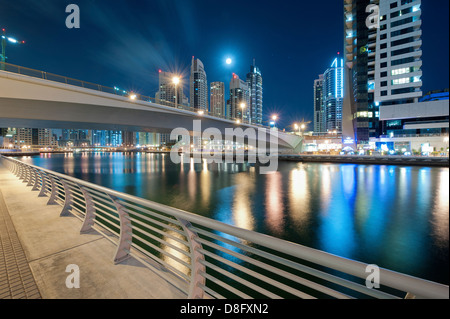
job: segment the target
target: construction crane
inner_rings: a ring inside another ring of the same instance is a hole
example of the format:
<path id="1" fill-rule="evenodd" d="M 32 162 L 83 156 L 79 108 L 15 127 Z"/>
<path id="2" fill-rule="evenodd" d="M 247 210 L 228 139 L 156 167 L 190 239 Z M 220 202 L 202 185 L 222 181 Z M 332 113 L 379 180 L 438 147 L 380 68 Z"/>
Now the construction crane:
<path id="1" fill-rule="evenodd" d="M 17 44 L 25 44 L 25 41 L 20 41 L 14 38 L 7 35 L 6 33 L 6 29 L 4 28 L 2 28 L 1 43 L 1 48 L 2 48 L 0 57 L 2 62 L 1 67 L 2 70 L 5 70 L 5 64 L 7 59 L 6 52 L 6 47 L 8 43 Z"/>

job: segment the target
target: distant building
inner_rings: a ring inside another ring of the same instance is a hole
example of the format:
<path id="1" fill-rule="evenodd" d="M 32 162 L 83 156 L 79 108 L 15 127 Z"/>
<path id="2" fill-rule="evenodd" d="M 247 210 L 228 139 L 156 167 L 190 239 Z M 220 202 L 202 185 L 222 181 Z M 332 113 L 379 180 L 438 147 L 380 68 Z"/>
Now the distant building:
<path id="1" fill-rule="evenodd" d="M 238 75 L 233 74 L 230 83 L 230 96 L 229 103 L 227 103 L 227 118 L 232 119 L 240 120 L 244 119 L 244 122 L 248 122 L 250 117 L 250 112 L 249 108 L 250 102 L 250 94 L 248 84 L 244 81 L 240 79 Z M 241 107 L 244 106 L 244 108 Z"/>
<path id="2" fill-rule="evenodd" d="M 326 119 L 325 113 L 325 109 L 323 101 L 323 82 L 324 78 L 322 73 L 318 79 L 314 80 L 314 133 L 318 134 L 321 133 L 325 133 L 326 131 L 325 119 Z"/>
<path id="3" fill-rule="evenodd" d="M 89 132 L 89 136 L 91 143 L 92 146 L 99 146 L 106 147 L 108 146 L 113 147 L 117 147 L 123 144 L 122 133 L 122 131 L 115 131 L 97 130 L 93 130 Z"/>
<path id="4" fill-rule="evenodd" d="M 343 59 L 338 57 L 333 62 L 330 68 L 325 71 L 323 78 L 323 115 L 325 116 L 324 125 L 324 132 L 332 132 L 336 131 L 336 133 L 341 134 L 342 130 L 342 109 L 344 93 L 343 90 Z"/>
<path id="5" fill-rule="evenodd" d="M 123 145 L 137 145 L 137 133 L 135 132 L 126 131 L 122 131 L 122 141 Z"/>
<path id="6" fill-rule="evenodd" d="M 191 70 L 190 77 L 190 106 L 197 110 L 201 110 L 206 112 L 209 110 L 208 105 L 208 91 L 207 76 L 204 67 L 203 63 L 198 59 L 192 58 Z"/>
<path id="7" fill-rule="evenodd" d="M 212 82 L 210 86 L 210 111 L 213 116 L 221 117 L 225 117 L 226 112 L 225 95 L 225 83 L 221 82 Z"/>
<path id="8" fill-rule="evenodd" d="M 262 124 L 263 120 L 263 81 L 260 69 L 256 66 L 254 61 L 253 65 L 250 68 L 250 73 L 247 74 L 247 82 L 250 96 L 249 111 L 249 117 L 248 119 L 249 123 Z"/>
<path id="9" fill-rule="evenodd" d="M 40 148 L 57 147 L 58 145 L 56 138 L 52 133 L 52 130 L 48 129 L 26 128 L 18 128 L 13 138 L 14 144 L 21 148 L 25 147 L 29 149 L 35 150 Z"/>
<path id="10" fill-rule="evenodd" d="M 164 72 L 160 70 L 159 73 L 159 89 L 155 96 L 156 101 L 157 103 L 170 102 L 170 106 L 174 106 L 176 103 L 179 108 L 182 108 L 183 104 L 186 107 L 189 103 L 187 98 L 184 94 L 183 83 L 182 79 L 180 79 L 180 83 L 176 86 L 173 81 L 174 77 L 180 77 L 173 73 L 168 72 Z"/>

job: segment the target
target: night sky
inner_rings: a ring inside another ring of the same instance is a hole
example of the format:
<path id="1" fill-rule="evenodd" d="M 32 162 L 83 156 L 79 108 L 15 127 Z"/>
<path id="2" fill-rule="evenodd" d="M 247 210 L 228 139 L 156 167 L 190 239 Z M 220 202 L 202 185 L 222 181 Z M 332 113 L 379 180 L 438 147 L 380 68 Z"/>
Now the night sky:
<path id="1" fill-rule="evenodd" d="M 337 52 L 343 52 L 343 0 L 306 1 L 284 0 L 215 1 L 211 0 L 108 0 L 0 0 L 0 27 L 6 28 L 9 35 L 27 42 L 23 45 L 9 45 L 7 53 L 9 63 L 15 64 L 109 86 L 116 86 L 153 97 L 158 88 L 158 69 L 181 73 L 185 81 L 185 94 L 189 96 L 188 79 L 192 55 L 199 58 L 204 62 L 209 82 L 224 81 L 228 92 L 230 79 L 233 72 L 245 79 L 254 57 L 263 74 L 264 86 L 264 111 L 266 115 L 278 113 L 284 127 L 302 119 L 313 120 L 313 81 L 330 66 Z M 422 0 L 423 37 L 423 91 L 449 88 L 449 0 Z M 81 11 L 81 29 L 66 29 L 65 22 L 67 15 L 64 8 L 71 3 L 77 4 Z M 230 67 L 224 62 L 230 56 L 234 62 Z"/>

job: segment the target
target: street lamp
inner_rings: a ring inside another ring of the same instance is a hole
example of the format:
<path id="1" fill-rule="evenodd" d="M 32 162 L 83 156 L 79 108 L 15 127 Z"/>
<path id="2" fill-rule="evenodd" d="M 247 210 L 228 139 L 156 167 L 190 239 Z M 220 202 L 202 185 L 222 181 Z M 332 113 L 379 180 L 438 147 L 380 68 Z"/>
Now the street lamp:
<path id="1" fill-rule="evenodd" d="M 303 133 L 306 127 L 305 124 L 302 124 L 301 127 L 301 136 L 303 136 Z"/>
<path id="2" fill-rule="evenodd" d="M 273 125 L 274 129 L 276 129 L 276 120 L 278 119 L 277 115 L 274 115 L 271 117 L 272 121 L 271 120 L 270 125 Z"/>
<path id="3" fill-rule="evenodd" d="M 175 108 L 178 108 L 178 94 L 177 89 L 178 85 L 180 82 L 180 78 L 176 76 L 177 77 L 173 77 L 172 81 L 175 86 Z"/>

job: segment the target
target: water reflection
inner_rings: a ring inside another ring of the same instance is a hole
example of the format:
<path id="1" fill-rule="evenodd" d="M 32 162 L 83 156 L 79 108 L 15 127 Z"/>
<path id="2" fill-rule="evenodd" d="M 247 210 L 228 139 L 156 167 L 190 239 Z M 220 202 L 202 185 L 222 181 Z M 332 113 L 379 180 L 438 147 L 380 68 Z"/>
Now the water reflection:
<path id="1" fill-rule="evenodd" d="M 87 153 L 62 155 L 51 154 L 23 159 L 27 162 L 118 190 L 244 228 L 279 237 L 345 257 L 376 264 L 383 267 L 448 284 L 449 198 L 449 168 L 442 168 L 333 164 L 306 164 L 280 161 L 278 173 L 266 175 L 259 174 L 258 169 L 246 164 L 214 164 L 190 162 L 178 165 L 172 163 L 170 157 L 157 154 Z M 229 249 L 236 250 L 230 244 Z"/>

